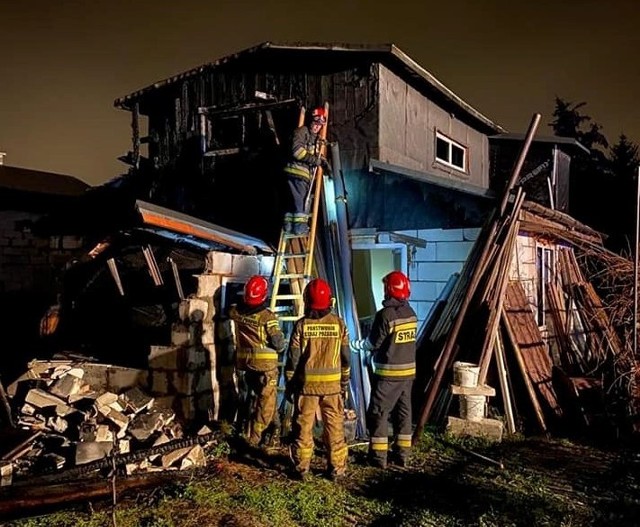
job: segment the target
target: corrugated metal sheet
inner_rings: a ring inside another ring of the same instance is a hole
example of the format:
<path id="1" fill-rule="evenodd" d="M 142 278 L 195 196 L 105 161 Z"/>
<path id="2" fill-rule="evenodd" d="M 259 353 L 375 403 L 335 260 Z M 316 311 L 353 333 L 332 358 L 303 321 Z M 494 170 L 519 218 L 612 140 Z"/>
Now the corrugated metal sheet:
<path id="1" fill-rule="evenodd" d="M 191 237 L 196 240 L 208 240 L 231 248 L 241 252 L 254 255 L 259 253 L 266 254 L 275 254 L 274 249 L 264 241 L 193 217 L 188 215 L 138 200 L 136 204 L 136 210 L 140 214 L 145 225 L 159 228 L 158 234 L 163 230 L 185 236 Z"/>

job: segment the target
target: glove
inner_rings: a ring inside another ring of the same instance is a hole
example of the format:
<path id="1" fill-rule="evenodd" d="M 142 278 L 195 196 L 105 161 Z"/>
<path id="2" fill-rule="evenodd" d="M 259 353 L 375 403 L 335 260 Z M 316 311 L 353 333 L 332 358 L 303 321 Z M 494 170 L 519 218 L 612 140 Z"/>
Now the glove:
<path id="1" fill-rule="evenodd" d="M 323 171 L 327 176 L 331 176 L 332 175 L 332 171 L 331 167 L 326 158 L 322 157 L 321 160 L 322 162 L 320 166 L 322 167 Z"/>
<path id="2" fill-rule="evenodd" d="M 351 348 L 358 353 L 368 351 L 372 351 L 373 347 L 367 337 L 363 339 L 357 339 L 351 340 L 350 345 Z"/>

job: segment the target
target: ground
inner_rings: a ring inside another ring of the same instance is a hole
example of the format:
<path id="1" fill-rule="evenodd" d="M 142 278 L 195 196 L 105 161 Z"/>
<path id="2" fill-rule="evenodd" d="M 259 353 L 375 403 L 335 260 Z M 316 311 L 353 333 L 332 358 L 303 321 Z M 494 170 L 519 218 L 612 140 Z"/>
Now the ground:
<path id="1" fill-rule="evenodd" d="M 314 474 L 309 481 L 294 481 L 288 475 L 286 450 L 263 453 L 220 443 L 207 468 L 176 477 L 169 483 L 150 491 L 139 491 L 119 496 L 114 522 L 110 500 L 81 504 L 76 508 L 13 521 L 1 525 L 74 527 L 129 526 L 163 527 L 182 526 L 302 527 L 395 526 L 525 526 L 640 525 L 640 450 L 627 447 L 614 449 L 540 438 L 510 440 L 494 446 L 477 442 L 464 442 L 427 433 L 414 451 L 410 467 L 378 469 L 365 465 L 366 445 L 351 446 L 349 473 L 344 480 L 333 482 L 324 477 L 321 451 L 314 461 Z"/>

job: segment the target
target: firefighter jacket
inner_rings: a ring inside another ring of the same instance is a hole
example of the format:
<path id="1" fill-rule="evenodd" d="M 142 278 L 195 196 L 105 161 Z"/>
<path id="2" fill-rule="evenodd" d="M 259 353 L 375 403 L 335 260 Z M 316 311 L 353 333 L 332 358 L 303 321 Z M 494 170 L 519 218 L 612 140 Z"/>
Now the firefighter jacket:
<path id="1" fill-rule="evenodd" d="M 237 369 L 244 370 L 268 371 L 277 368 L 278 362 L 278 353 L 284 350 L 286 343 L 277 318 L 264 304 L 256 307 L 249 307 L 241 304 L 231 306 L 229 310 L 229 318 L 232 323 L 232 331 L 234 335 L 234 349 Z"/>
<path id="2" fill-rule="evenodd" d="M 307 126 L 302 126 L 295 130 L 293 136 L 291 150 L 292 159 L 287 164 L 284 170 L 287 176 L 299 178 L 310 181 L 312 179 L 313 169 L 317 164 L 318 157 L 320 153 L 320 143 L 316 134 L 312 134 Z"/>
<path id="3" fill-rule="evenodd" d="M 402 301 L 393 298 L 383 301 L 383 308 L 377 312 L 368 338 L 372 345 L 372 357 L 375 375 L 386 380 L 411 380 L 415 378 L 416 364 L 415 360 L 416 350 L 417 316 L 407 301 Z"/>
<path id="4" fill-rule="evenodd" d="M 333 395 L 345 390 L 348 385 L 350 374 L 350 353 L 348 331 L 345 322 L 329 310 L 312 311 L 296 322 L 289 344 L 285 373 L 288 390 L 298 395 Z"/>

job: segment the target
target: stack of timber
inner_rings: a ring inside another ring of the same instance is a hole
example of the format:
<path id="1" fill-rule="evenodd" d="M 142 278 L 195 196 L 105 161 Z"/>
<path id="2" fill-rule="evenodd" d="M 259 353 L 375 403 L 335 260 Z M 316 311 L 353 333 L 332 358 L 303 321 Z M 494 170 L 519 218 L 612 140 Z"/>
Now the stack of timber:
<path id="1" fill-rule="evenodd" d="M 482 229 L 467 261 L 445 301 L 439 307 L 436 319 L 425 326 L 418 340 L 418 356 L 432 358 L 419 372 L 424 387 L 414 440 L 418 438 L 427 422 L 441 426 L 450 411 L 452 394 L 446 381 L 451 378 L 454 361 L 464 361 L 480 365 L 478 384 L 483 385 L 490 379 L 500 393 L 489 410 L 488 416 L 502 419 L 507 432 L 604 434 L 614 438 L 639 415 L 635 361 L 628 339 L 621 338 L 620 327 L 611 317 L 610 298 L 606 304 L 601 297 L 603 278 L 593 277 L 593 255 L 600 259 L 599 272 L 607 267 L 600 262 L 609 258 L 621 265 L 620 258 L 604 250 L 602 236 L 564 214 L 524 200 L 524 193 L 515 185 L 519 169 L 517 164 L 500 204 Z M 551 255 L 544 278 L 526 279 L 518 273 L 520 244 L 528 243 L 535 258 L 537 247 L 547 247 Z M 526 154 L 526 141 L 520 159 Z"/>

